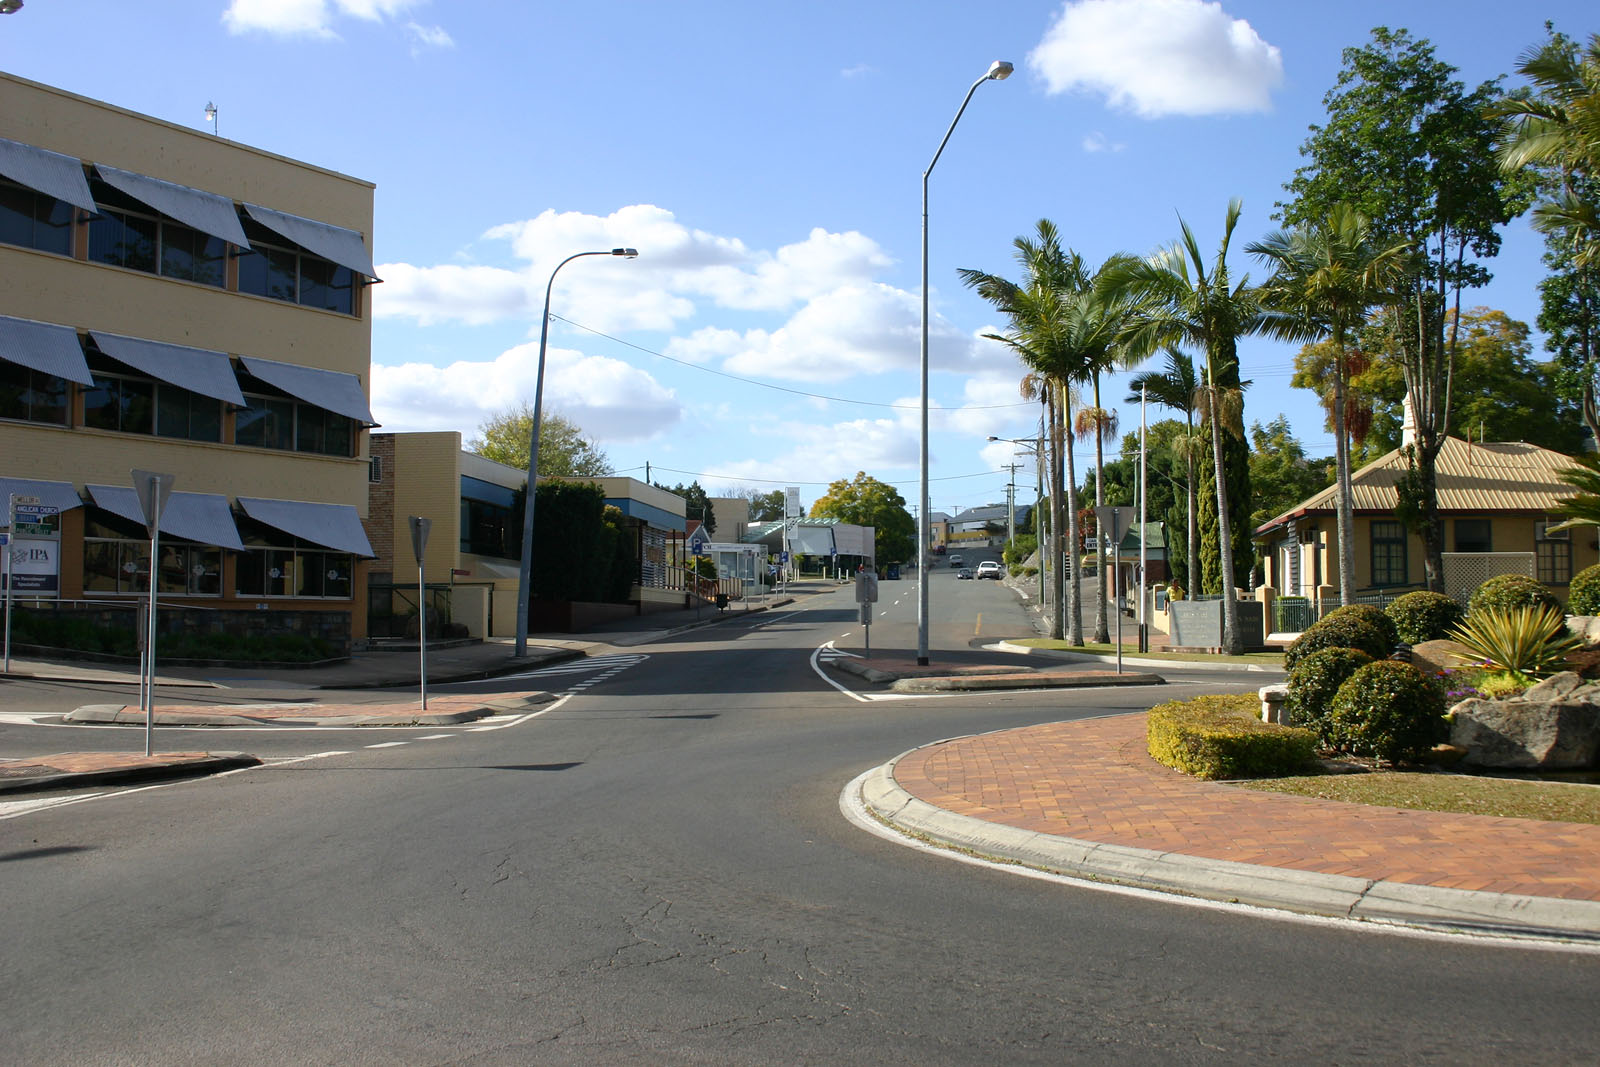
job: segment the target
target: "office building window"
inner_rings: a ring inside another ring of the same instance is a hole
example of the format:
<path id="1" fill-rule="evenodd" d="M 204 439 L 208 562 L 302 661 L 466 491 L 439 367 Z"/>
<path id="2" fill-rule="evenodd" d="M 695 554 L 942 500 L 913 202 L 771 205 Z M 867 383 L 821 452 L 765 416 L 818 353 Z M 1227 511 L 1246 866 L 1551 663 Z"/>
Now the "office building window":
<path id="1" fill-rule="evenodd" d="M 150 434 L 187 440 L 217 442 L 221 440 L 221 401 L 166 383 L 143 378 L 97 372 L 93 373 L 94 385 L 84 390 L 84 424 L 91 428 L 130 433 Z"/>
<path id="2" fill-rule="evenodd" d="M 90 187 L 100 212 L 89 223 L 89 260 L 222 288 L 226 282 L 225 267 L 229 245 L 225 241 L 177 222 L 151 213 L 142 205 L 102 182 L 93 180 Z"/>
<path id="3" fill-rule="evenodd" d="M 85 524 L 84 547 L 84 589 L 86 593 L 121 595 L 149 593 L 149 541 L 139 525 L 94 508 Z M 221 549 L 211 546 L 189 543 L 164 535 L 160 543 L 158 574 L 158 592 L 187 596 L 221 596 Z"/>
<path id="4" fill-rule="evenodd" d="M 1407 550 L 1404 526 L 1399 521 L 1373 520 L 1371 524 L 1371 584 L 1375 587 L 1406 585 L 1408 581 Z"/>
<path id="5" fill-rule="evenodd" d="M 352 579 L 355 557 L 350 554 L 327 551 L 299 543 L 289 535 L 277 534 L 271 539 L 286 543 L 278 547 L 250 545 L 236 557 L 236 591 L 240 597 L 270 597 L 348 600 L 352 598 Z"/>
<path id="6" fill-rule="evenodd" d="M 240 252 L 238 290 L 242 292 L 349 315 L 355 313 L 355 275 L 351 270 L 298 248 L 284 246 L 282 238 L 247 217 L 242 222 L 252 248 Z"/>
<path id="7" fill-rule="evenodd" d="M 68 383 L 63 379 L 13 363 L 0 361 L 0 418 L 63 425 L 67 424 L 68 404 Z"/>
<path id="8" fill-rule="evenodd" d="M 354 455 L 358 425 L 349 417 L 286 398 L 271 397 L 246 393 L 247 407 L 236 414 L 235 442 L 244 445 L 343 457 Z"/>
<path id="9" fill-rule="evenodd" d="M 381 483 L 382 479 L 382 456 L 372 456 L 369 460 L 369 483 Z"/>
<path id="10" fill-rule="evenodd" d="M 0 178 L 0 242 L 63 255 L 72 255 L 72 239 L 73 207 L 46 194 Z"/>

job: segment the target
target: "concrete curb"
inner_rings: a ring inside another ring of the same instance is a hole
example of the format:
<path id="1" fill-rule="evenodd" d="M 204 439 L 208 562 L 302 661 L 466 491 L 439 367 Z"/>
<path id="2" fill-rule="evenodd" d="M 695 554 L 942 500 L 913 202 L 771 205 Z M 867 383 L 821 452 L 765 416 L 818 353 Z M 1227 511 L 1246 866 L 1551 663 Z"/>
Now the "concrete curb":
<path id="1" fill-rule="evenodd" d="M 303 713 L 292 716 L 254 716 L 224 712 L 188 711 L 182 708 L 157 710 L 153 717 L 154 725 L 174 727 L 258 727 L 319 725 L 333 727 L 382 727 L 460 724 L 500 713 L 518 713 L 556 699 L 555 693 L 537 692 L 524 697 L 508 698 L 491 696 L 473 704 L 462 704 L 455 700 L 449 702 L 450 711 L 397 710 L 393 705 L 373 705 L 372 713 L 350 712 L 351 705 L 340 705 L 340 713 L 320 714 L 316 705 L 293 705 L 305 709 Z M 145 713 L 124 704 L 83 705 L 63 716 L 64 721 L 79 724 L 114 725 L 142 725 L 147 721 Z"/>
<path id="2" fill-rule="evenodd" d="M 1233 862 L 1086 841 L 1002 826 L 942 809 L 912 796 L 894 780 L 893 769 L 905 753 L 868 773 L 861 786 L 861 798 L 867 810 L 898 830 L 992 859 L 1012 862 L 1076 877 L 1220 901 L 1339 918 L 1388 922 L 1431 929 L 1600 943 L 1600 902 L 1498 894 L 1373 880 Z"/>
<path id="3" fill-rule="evenodd" d="M 512 659 L 492 667 L 453 671 L 429 672 L 429 684 L 435 684 L 488 680 L 510 674 L 534 670 L 586 657 L 588 653 L 583 649 L 551 649 L 548 654 Z M 320 691 L 329 690 L 335 691 L 389 688 L 417 684 L 416 672 L 415 668 L 407 674 L 391 676 L 385 679 L 335 684 L 320 684 L 308 688 Z"/>
<path id="4" fill-rule="evenodd" d="M 209 754 L 203 759 L 89 771 L 44 773 L 24 777 L 0 779 L 0 794 L 18 793 L 90 786 L 206 776 L 240 768 L 260 765 L 261 760 L 245 753 L 219 752 Z"/>
<path id="5" fill-rule="evenodd" d="M 693 630 L 727 622 L 768 611 L 794 603 L 796 599 L 790 595 L 768 604 L 742 611 L 724 611 L 706 619 L 662 630 L 620 635 L 625 638 L 606 642 L 617 647 L 628 647 L 647 643 Z M 714 607 L 710 611 L 717 612 Z"/>
<path id="6" fill-rule="evenodd" d="M 1063 688 L 1084 688 L 1110 686 L 1165 685 L 1165 679 L 1158 675 L 1143 673 L 1124 673 L 1120 675 L 1097 672 L 1091 675 L 1051 674 L 984 676 L 935 676 L 900 678 L 890 686 L 891 691 L 907 693 L 947 691 L 994 691 Z"/>
<path id="7" fill-rule="evenodd" d="M 838 659 L 829 661 L 828 665 L 847 673 L 852 674 L 874 683 L 885 683 L 897 681 L 901 676 L 897 674 L 880 670 L 851 659 Z"/>
<path id="8" fill-rule="evenodd" d="M 1132 666 L 1181 670 L 1283 674 L 1281 670 L 1255 664 L 1215 663 L 1199 661 L 1155 659 L 1124 655 L 1121 660 L 1124 666 Z M 1073 652 L 1053 649 L 1044 649 L 1003 641 L 983 647 L 989 650 L 1025 655 L 1038 656 L 1070 662 L 1094 662 L 1104 664 L 1113 664 L 1117 662 L 1115 655 L 1105 655 Z"/>

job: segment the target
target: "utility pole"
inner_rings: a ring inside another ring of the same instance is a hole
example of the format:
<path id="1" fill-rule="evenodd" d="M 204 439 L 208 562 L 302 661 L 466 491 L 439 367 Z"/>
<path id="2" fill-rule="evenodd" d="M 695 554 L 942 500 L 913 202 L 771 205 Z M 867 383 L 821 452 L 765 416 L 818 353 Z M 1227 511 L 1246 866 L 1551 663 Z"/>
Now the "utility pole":
<path id="1" fill-rule="evenodd" d="M 1008 543 L 1014 541 L 1016 536 L 1015 523 L 1014 494 L 1015 485 L 1014 480 L 1015 472 L 1022 465 L 1014 463 L 1006 465 L 1008 473 L 1007 495 Z"/>

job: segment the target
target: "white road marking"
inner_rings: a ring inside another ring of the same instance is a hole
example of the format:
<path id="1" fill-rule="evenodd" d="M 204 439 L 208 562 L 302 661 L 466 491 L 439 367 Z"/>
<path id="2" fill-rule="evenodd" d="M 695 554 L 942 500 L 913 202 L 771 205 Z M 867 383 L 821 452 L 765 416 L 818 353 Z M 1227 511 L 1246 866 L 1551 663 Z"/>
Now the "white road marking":
<path id="1" fill-rule="evenodd" d="M 436 734 L 434 735 L 427 735 L 417 740 L 428 741 L 443 739 L 451 739 L 457 736 L 456 734 Z"/>
<path id="2" fill-rule="evenodd" d="M 407 741 L 391 741 L 364 746 L 369 749 L 378 749 L 402 746 L 410 743 Z"/>
<path id="3" fill-rule="evenodd" d="M 866 703 L 882 701 L 893 701 L 927 699 L 950 695 L 941 693 L 919 694 L 859 694 L 837 682 L 824 671 L 821 665 L 821 661 L 824 651 L 839 652 L 831 641 L 815 649 L 810 658 L 810 664 L 814 672 L 828 684 L 840 692 L 860 702 Z"/>
<path id="4" fill-rule="evenodd" d="M 497 730 L 515 726 L 553 711 L 571 699 L 572 694 L 568 692 L 547 706 L 537 711 L 514 717 L 508 721 L 500 722 L 490 725 L 480 725 L 468 728 L 473 731 L 480 731 Z"/>
<path id="5" fill-rule="evenodd" d="M 51 797 L 17 801 L 0 802 L 0 820 L 13 818 L 49 808 L 87 801 L 106 795 L 97 793 L 70 797 Z"/>

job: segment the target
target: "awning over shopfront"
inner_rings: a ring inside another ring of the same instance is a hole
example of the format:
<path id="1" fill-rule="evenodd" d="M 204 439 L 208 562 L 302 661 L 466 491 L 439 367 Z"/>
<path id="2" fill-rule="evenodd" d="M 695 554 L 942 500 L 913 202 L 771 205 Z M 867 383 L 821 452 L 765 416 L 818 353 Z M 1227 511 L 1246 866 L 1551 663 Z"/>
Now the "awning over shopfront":
<path id="1" fill-rule="evenodd" d="M 376 558 L 354 506 L 339 504 L 239 497 L 238 503 L 248 517 L 263 524 L 319 546 L 368 558 Z"/>
<path id="2" fill-rule="evenodd" d="M 237 210 L 231 198 L 97 163 L 94 169 L 107 184 L 163 214 L 195 229 L 243 248 L 250 247 L 240 222 Z"/>
<path id="3" fill-rule="evenodd" d="M 368 402 L 360 381 L 355 375 L 244 356 L 239 360 L 246 372 L 294 397 L 322 408 L 348 417 L 369 427 L 378 425 L 373 419 Z"/>
<path id="4" fill-rule="evenodd" d="M 246 403 L 228 356 L 224 353 L 110 334 L 91 330 L 91 337 L 104 354 L 159 380 L 223 401 L 237 407 L 245 407 Z"/>
<path id="5" fill-rule="evenodd" d="M 36 497 L 41 504 L 55 508 L 62 512 L 83 506 L 82 500 L 73 485 L 69 483 L 0 476 L 0 509 L 6 509 L 12 496 L 27 497 Z"/>
<path id="6" fill-rule="evenodd" d="M 0 174 L 13 181 L 90 212 L 97 211 L 80 161 L 74 157 L 0 137 Z"/>
<path id="7" fill-rule="evenodd" d="M 244 549 L 227 500 L 223 495 L 173 492 L 161 514 L 160 532 L 196 542 L 234 550 Z M 147 522 L 133 487 L 89 485 L 87 489 L 95 505 L 126 519 L 143 525 Z"/>
<path id="8" fill-rule="evenodd" d="M 69 327 L 0 315 L 0 359 L 9 362 L 84 385 L 93 385 L 93 380 L 75 330 Z"/>
<path id="9" fill-rule="evenodd" d="M 244 210 L 259 223 L 316 255 L 370 278 L 376 278 L 371 254 L 366 248 L 361 234 L 354 230 L 252 204 L 244 203 Z"/>

